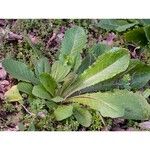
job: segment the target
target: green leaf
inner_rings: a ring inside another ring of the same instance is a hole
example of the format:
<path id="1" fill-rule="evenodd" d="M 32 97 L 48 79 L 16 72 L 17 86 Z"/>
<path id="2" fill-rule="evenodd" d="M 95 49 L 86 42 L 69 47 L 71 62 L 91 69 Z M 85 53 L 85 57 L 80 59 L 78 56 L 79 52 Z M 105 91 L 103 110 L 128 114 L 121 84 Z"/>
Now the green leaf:
<path id="1" fill-rule="evenodd" d="M 19 91 L 20 91 L 27 94 L 32 95 L 32 91 L 33 87 L 32 84 L 24 82 L 19 82 L 21 83 L 18 83 L 17 87 Z"/>
<path id="2" fill-rule="evenodd" d="M 73 97 L 67 100 L 70 102 L 73 102 L 89 106 L 91 108 L 100 111 L 101 115 L 105 117 L 109 117 L 114 118 L 122 117 L 126 119 L 145 120 L 150 119 L 150 106 L 147 102 L 145 98 L 141 95 L 137 93 L 133 93 L 126 90 L 116 90 L 113 92 L 106 92 L 102 93 L 100 92 L 88 94 L 85 94 Z"/>
<path id="3" fill-rule="evenodd" d="M 63 105 L 65 106 L 58 106 L 58 108 L 54 111 L 54 115 L 55 115 L 57 121 L 60 121 L 65 119 L 69 117 L 73 114 L 73 109 L 72 105 L 66 105 L 68 106 Z"/>
<path id="4" fill-rule="evenodd" d="M 57 84 L 53 78 L 48 74 L 46 73 L 42 73 L 39 78 L 41 83 L 48 92 L 53 96 L 54 96 L 57 85 Z"/>
<path id="5" fill-rule="evenodd" d="M 33 87 L 32 93 L 33 95 L 43 99 L 51 100 L 51 96 L 47 91 L 42 85 L 37 85 Z"/>
<path id="6" fill-rule="evenodd" d="M 128 51 L 125 49 L 119 48 L 115 48 L 117 49 L 112 49 L 112 50 L 105 53 L 98 58 L 96 62 L 91 65 L 88 69 L 84 71 L 72 85 L 65 90 L 64 96 L 66 96 L 70 95 L 75 92 L 90 86 L 94 85 L 98 83 L 109 79 L 126 70 L 129 64 L 129 59 L 130 57 Z"/>
<path id="7" fill-rule="evenodd" d="M 55 81 L 59 82 L 63 81 L 63 79 L 67 76 L 70 71 L 71 67 L 67 65 L 63 64 L 59 61 L 57 61 L 52 65 L 51 74 Z"/>
<path id="8" fill-rule="evenodd" d="M 77 121 L 82 125 L 86 127 L 89 127 L 90 126 L 92 121 L 92 117 L 90 113 L 87 109 L 79 107 L 74 107 L 73 110 L 73 114 Z"/>
<path id="9" fill-rule="evenodd" d="M 65 34 L 62 44 L 60 52 L 59 60 L 60 59 L 63 63 L 64 61 L 68 55 L 73 56 L 77 53 L 83 52 L 82 51 L 82 50 L 84 47 L 87 41 L 87 36 L 83 29 L 84 28 L 78 27 L 77 26 L 72 28 L 71 28 L 66 31 Z"/>
<path id="10" fill-rule="evenodd" d="M 25 81 L 28 82 L 32 82 L 33 84 L 37 84 L 38 82 L 38 81 L 33 72 L 31 72 L 33 71 L 29 69 L 26 64 L 22 63 L 23 62 L 16 61 L 12 59 L 6 59 L 3 61 L 3 65 L 7 72 L 13 77 L 19 80 Z"/>
<path id="11" fill-rule="evenodd" d="M 129 21 L 123 20 L 109 19 L 103 19 L 101 20 L 100 21 L 97 25 L 97 26 L 107 30 L 110 31 L 112 30 L 120 32 L 126 31 L 128 29 L 136 25 L 137 24 L 139 23 L 137 21 L 132 23 L 127 22 Z"/>
<path id="12" fill-rule="evenodd" d="M 139 28 L 137 28 L 132 30 L 125 33 L 124 36 L 127 42 L 130 42 L 135 44 L 139 44 L 141 46 L 145 46 L 148 42 L 148 41 L 145 34 L 143 27 Z"/>
<path id="13" fill-rule="evenodd" d="M 144 29 L 147 40 L 150 42 L 150 25 L 146 26 L 145 25 Z"/>
<path id="14" fill-rule="evenodd" d="M 15 102 L 22 101 L 22 99 L 23 99 L 18 90 L 17 85 L 12 86 L 7 92 L 6 92 L 4 96 L 7 101 L 11 102 Z"/>
<path id="15" fill-rule="evenodd" d="M 43 57 L 44 58 L 39 59 L 35 65 L 35 73 L 37 77 L 41 74 L 44 73 L 50 73 L 50 64 L 47 58 Z"/>

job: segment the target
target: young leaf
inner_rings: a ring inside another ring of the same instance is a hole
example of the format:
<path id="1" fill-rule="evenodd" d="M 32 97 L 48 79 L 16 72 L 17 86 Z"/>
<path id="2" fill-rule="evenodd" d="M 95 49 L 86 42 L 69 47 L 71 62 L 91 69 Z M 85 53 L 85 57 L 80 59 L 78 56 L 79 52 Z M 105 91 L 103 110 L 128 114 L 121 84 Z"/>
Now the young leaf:
<path id="1" fill-rule="evenodd" d="M 92 117 L 90 113 L 87 109 L 79 107 L 79 105 L 77 108 L 77 106 L 73 108 L 73 114 L 77 121 L 82 125 L 86 127 L 89 127 L 91 125 Z"/>
<path id="2" fill-rule="evenodd" d="M 88 94 L 85 94 L 73 97 L 67 100 L 70 102 L 80 103 L 81 104 L 86 105 L 93 109 L 100 111 L 101 115 L 105 117 L 117 118 L 118 117 L 123 117 L 126 119 L 145 120 L 150 119 L 150 106 L 147 102 L 145 98 L 141 95 L 137 93 L 133 93 L 126 90 L 116 90 L 113 92 L 106 92 L 102 93 L 100 92 Z"/>
<path id="3" fill-rule="evenodd" d="M 47 91 L 42 85 L 37 85 L 33 87 L 32 93 L 33 95 L 43 99 L 51 100 L 51 96 Z"/>
<path id="4" fill-rule="evenodd" d="M 67 75 L 70 71 L 71 67 L 67 65 L 63 64 L 59 61 L 57 61 L 52 65 L 51 74 L 55 81 L 59 82 L 63 81 L 63 80 Z"/>
<path id="5" fill-rule="evenodd" d="M 56 87 L 57 87 L 57 85 L 55 81 L 50 75 L 46 73 L 42 73 L 39 78 L 41 83 L 46 90 L 53 96 L 54 96 Z"/>
<path id="6" fill-rule="evenodd" d="M 98 83 L 109 79 L 126 70 L 129 64 L 129 54 L 127 50 L 125 49 L 117 48 L 119 49 L 112 49 L 112 50 L 105 53 L 98 58 L 96 62 L 91 65 L 88 69 L 84 71 L 72 85 L 65 90 L 64 95 L 65 96 L 71 95 L 73 93 L 80 90 L 90 86 L 94 85 Z"/>
<path id="7" fill-rule="evenodd" d="M 70 86 L 76 79 L 77 78 L 77 74 L 76 74 L 72 72 L 71 73 L 67 75 L 64 79 L 64 82 L 59 92 L 58 92 L 61 96 L 62 94 L 66 88 Z"/>
<path id="8" fill-rule="evenodd" d="M 20 91 L 27 94 L 32 95 L 32 91 L 33 87 L 32 84 L 24 82 L 19 82 L 21 83 L 18 83 L 17 87 L 19 91 Z"/>
<path id="9" fill-rule="evenodd" d="M 109 31 L 114 30 L 115 31 L 122 32 L 136 25 L 137 24 L 139 23 L 137 21 L 132 23 L 127 22 L 126 20 L 122 20 L 110 19 L 104 19 L 100 20 L 100 21 L 97 25 L 97 26 L 107 30 Z"/>
<path id="10" fill-rule="evenodd" d="M 37 84 L 38 82 L 38 81 L 33 72 L 31 72 L 33 71 L 29 69 L 26 64 L 22 63 L 23 62 L 16 61 L 12 59 L 6 59 L 3 61 L 3 65 L 7 72 L 13 77 L 19 80 L 25 81 L 28 82 L 32 82 L 33 84 Z"/>
<path id="11" fill-rule="evenodd" d="M 14 86 L 13 86 L 6 92 L 4 96 L 7 101 L 12 102 L 22 101 L 23 98 L 21 96 L 18 90 L 17 85 L 16 85 Z"/>
<path id="12" fill-rule="evenodd" d="M 70 55 L 74 56 L 74 54 L 78 53 L 76 52 L 80 53 L 84 47 L 87 41 L 87 37 L 85 31 L 84 32 L 83 28 L 79 27 L 75 26 L 77 27 L 74 27 L 66 31 L 62 44 L 60 52 L 59 61 L 60 59 L 63 63 L 64 61 L 66 57 L 66 56 Z"/>
<path id="13" fill-rule="evenodd" d="M 47 58 L 43 57 L 44 58 L 39 59 L 35 65 L 35 73 L 37 77 L 42 73 L 50 73 L 50 66 L 49 62 Z"/>
<path id="14" fill-rule="evenodd" d="M 58 106 L 58 108 L 54 111 L 54 115 L 55 115 L 57 121 L 60 121 L 65 119 L 69 117 L 73 114 L 73 107 L 71 105 L 65 106 L 66 105 L 62 106 Z"/>

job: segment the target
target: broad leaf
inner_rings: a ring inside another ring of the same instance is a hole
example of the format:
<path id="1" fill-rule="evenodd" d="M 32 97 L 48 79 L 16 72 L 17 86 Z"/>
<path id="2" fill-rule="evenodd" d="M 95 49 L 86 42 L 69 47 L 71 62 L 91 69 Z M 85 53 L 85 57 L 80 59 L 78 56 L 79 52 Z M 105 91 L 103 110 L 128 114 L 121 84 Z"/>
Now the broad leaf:
<path id="1" fill-rule="evenodd" d="M 3 61 L 3 65 L 8 73 L 13 77 L 19 80 L 25 81 L 27 82 L 31 82 L 35 84 L 39 83 L 38 82 L 38 81 L 31 69 L 28 68 L 27 65 L 21 62 L 13 60 L 14 59 L 6 59 Z"/>
<path id="2" fill-rule="evenodd" d="M 47 58 L 44 57 L 44 58 L 39 59 L 35 65 L 35 73 L 37 77 L 42 73 L 50 73 L 50 64 Z"/>
<path id="3" fill-rule="evenodd" d="M 54 96 L 56 87 L 57 87 L 57 85 L 55 81 L 50 75 L 46 73 L 42 73 L 39 78 L 41 83 L 49 93 L 53 96 Z"/>
<path id="4" fill-rule="evenodd" d="M 63 64 L 59 61 L 57 61 L 52 65 L 51 74 L 55 81 L 56 80 L 58 82 L 64 81 L 62 80 L 67 76 L 70 71 L 71 67 L 65 64 Z"/>
<path id="5" fill-rule="evenodd" d="M 125 20 L 121 20 L 111 19 L 104 19 L 100 20 L 100 21 L 97 25 L 97 26 L 107 30 L 110 31 L 112 30 L 120 32 L 124 31 L 136 25 L 138 22 L 136 22 L 130 23 Z"/>
<path id="6" fill-rule="evenodd" d="M 32 84 L 24 82 L 19 82 L 21 83 L 18 83 L 17 87 L 19 91 L 20 91 L 27 94 L 32 95 L 32 91 L 33 87 Z"/>
<path id="7" fill-rule="evenodd" d="M 105 53 L 99 57 L 95 63 L 94 63 L 86 70 L 80 75 L 76 82 L 73 83 L 71 87 L 67 88 L 64 94 L 64 96 L 70 95 L 75 92 L 90 86 L 94 85 L 98 83 L 109 79 L 112 78 L 118 74 L 126 70 L 129 64 L 129 54 L 127 50 L 126 49 L 122 49 L 116 48 L 117 49 L 112 49 L 112 50 Z"/>
<path id="8" fill-rule="evenodd" d="M 147 102 L 145 98 L 141 95 L 137 93 L 133 93 L 126 90 L 116 90 L 113 92 L 106 92 L 102 93 L 100 92 L 88 94 L 85 94 L 73 97 L 69 99 L 68 100 L 68 101 L 78 103 L 89 106 L 91 108 L 100 111 L 101 115 L 105 117 L 113 117 L 111 118 L 123 117 L 126 119 L 145 120 L 150 119 L 150 106 Z"/>
<path id="9" fill-rule="evenodd" d="M 43 99 L 51 100 L 51 96 L 47 91 L 42 85 L 37 85 L 33 87 L 32 93 L 33 95 Z"/>
<path id="10" fill-rule="evenodd" d="M 83 28 L 79 27 L 74 27 L 70 29 L 65 32 L 65 34 L 62 44 L 60 52 L 60 54 L 59 58 L 63 63 L 65 59 L 66 60 L 68 56 L 73 56 L 77 54 L 75 53 L 80 53 L 84 47 L 86 43 L 87 39 L 87 37 L 85 31 L 84 32 Z"/>
<path id="11" fill-rule="evenodd" d="M 16 85 L 14 86 L 13 86 L 6 92 L 4 96 L 7 101 L 12 102 L 22 101 L 22 99 L 23 99 L 18 90 L 17 85 Z"/>
<path id="12" fill-rule="evenodd" d="M 92 121 L 92 117 L 90 113 L 87 109 L 79 107 L 79 105 L 77 108 L 77 106 L 73 108 L 73 114 L 77 121 L 82 125 L 86 127 L 89 127 L 90 126 Z"/>
<path id="13" fill-rule="evenodd" d="M 65 119 L 69 117 L 73 114 L 73 107 L 70 105 L 64 106 L 66 105 L 62 106 L 58 106 L 58 108 L 54 111 L 54 115 L 55 115 L 57 121 L 60 121 Z"/>

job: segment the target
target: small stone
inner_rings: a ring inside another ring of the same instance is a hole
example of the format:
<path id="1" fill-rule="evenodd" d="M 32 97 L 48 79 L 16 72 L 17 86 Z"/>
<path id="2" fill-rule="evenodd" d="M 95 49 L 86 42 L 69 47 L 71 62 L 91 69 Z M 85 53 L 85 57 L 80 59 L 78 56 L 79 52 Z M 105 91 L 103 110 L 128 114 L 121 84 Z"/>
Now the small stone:
<path id="1" fill-rule="evenodd" d="M 147 122 L 143 122 L 139 124 L 139 127 L 143 129 L 150 129 L 150 121 L 145 121 Z"/>
<path id="2" fill-rule="evenodd" d="M 46 116 L 47 115 L 43 112 L 38 112 L 38 114 L 37 115 L 41 118 L 45 118 Z"/>

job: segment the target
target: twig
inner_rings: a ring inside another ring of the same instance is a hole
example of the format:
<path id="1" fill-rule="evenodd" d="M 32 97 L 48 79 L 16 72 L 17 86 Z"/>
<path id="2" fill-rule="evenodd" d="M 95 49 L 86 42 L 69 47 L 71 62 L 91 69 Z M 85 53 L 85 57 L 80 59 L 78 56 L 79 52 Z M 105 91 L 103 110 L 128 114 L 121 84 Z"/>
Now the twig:
<path id="1" fill-rule="evenodd" d="M 47 43 L 46 49 L 48 49 L 48 48 L 53 40 L 56 38 L 56 33 L 53 33 L 52 38 L 51 36 Z"/>
<path id="2" fill-rule="evenodd" d="M 35 114 L 30 112 L 22 103 L 21 105 L 25 110 L 25 111 L 31 115 L 31 116 L 35 116 Z"/>

